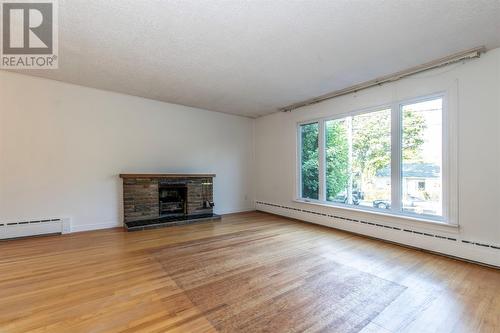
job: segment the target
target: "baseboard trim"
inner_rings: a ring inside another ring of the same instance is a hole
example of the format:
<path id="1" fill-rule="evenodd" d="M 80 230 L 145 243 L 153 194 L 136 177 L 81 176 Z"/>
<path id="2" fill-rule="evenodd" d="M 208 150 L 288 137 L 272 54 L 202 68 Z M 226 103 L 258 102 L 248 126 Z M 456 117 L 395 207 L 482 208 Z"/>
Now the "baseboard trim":
<path id="1" fill-rule="evenodd" d="M 500 268 L 500 247 L 496 245 L 491 245 L 486 243 L 461 239 L 460 235 L 454 234 L 421 232 L 417 230 L 411 230 L 377 222 L 372 222 L 342 217 L 311 211 L 305 211 L 296 208 L 261 202 L 257 202 L 257 210 L 302 221 L 316 224 L 353 233 L 362 236 L 386 241 L 400 245 L 451 257 L 458 259 L 481 264 L 496 268 Z"/>
<path id="2" fill-rule="evenodd" d="M 245 208 L 233 210 L 221 211 L 214 212 L 220 215 L 229 215 L 234 214 L 245 213 L 249 212 L 256 211 L 255 207 L 248 207 L 250 208 Z"/>
<path id="3" fill-rule="evenodd" d="M 107 229 L 122 227 L 123 227 L 123 224 L 115 221 L 111 221 L 113 222 L 108 222 L 96 224 L 75 225 L 71 225 L 71 233 L 90 231 L 96 230 Z"/>
<path id="4" fill-rule="evenodd" d="M 123 224 L 115 221 L 106 222 L 97 224 L 71 225 L 70 229 L 70 233 L 83 232 L 88 231 L 99 230 L 104 229 L 119 228 L 123 227 Z M 225 216 L 236 214 L 241 214 L 251 212 L 257 210 L 253 207 L 249 208 L 245 208 L 240 210 L 233 210 L 224 212 L 217 212 L 217 214 Z"/>

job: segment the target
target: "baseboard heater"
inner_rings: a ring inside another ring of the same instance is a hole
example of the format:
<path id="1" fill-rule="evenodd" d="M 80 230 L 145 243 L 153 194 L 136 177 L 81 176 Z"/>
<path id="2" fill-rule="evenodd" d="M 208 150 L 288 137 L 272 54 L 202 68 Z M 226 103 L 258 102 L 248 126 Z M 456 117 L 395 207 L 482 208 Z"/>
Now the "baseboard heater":
<path id="1" fill-rule="evenodd" d="M 53 234 L 62 234 L 69 231 L 69 220 L 61 218 L 48 218 L 50 219 L 27 220 L 16 222 L 0 222 L 0 240 L 12 239 L 33 236 Z"/>

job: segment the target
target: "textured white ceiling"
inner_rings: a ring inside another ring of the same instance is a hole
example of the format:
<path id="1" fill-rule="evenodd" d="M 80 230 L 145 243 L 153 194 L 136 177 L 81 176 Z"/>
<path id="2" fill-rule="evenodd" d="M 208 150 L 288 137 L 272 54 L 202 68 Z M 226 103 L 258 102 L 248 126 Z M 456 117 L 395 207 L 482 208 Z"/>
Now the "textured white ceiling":
<path id="1" fill-rule="evenodd" d="M 274 112 L 280 107 L 390 73 L 462 50 L 482 45 L 492 48 L 500 46 L 500 0 L 271 0 L 177 0 L 59 0 L 60 30 L 59 70 L 31 71 L 30 74 L 82 85 L 217 111 L 254 117 Z"/>

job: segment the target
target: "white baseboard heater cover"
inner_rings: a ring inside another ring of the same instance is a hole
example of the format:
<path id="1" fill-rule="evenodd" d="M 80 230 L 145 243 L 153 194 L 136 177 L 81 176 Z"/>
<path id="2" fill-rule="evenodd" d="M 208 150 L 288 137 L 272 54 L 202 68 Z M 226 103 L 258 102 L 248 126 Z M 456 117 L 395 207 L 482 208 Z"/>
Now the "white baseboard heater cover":
<path id="1" fill-rule="evenodd" d="M 16 238 L 52 234 L 63 234 L 69 232 L 69 219 L 61 218 L 49 218 L 51 219 L 28 220 L 16 222 L 0 222 L 0 239 L 12 239 Z"/>

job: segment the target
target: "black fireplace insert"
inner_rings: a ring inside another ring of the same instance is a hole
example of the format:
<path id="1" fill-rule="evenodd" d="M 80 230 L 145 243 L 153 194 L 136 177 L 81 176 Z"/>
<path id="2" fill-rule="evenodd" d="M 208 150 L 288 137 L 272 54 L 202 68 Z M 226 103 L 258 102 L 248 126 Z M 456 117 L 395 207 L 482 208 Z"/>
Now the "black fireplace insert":
<path id="1" fill-rule="evenodd" d="M 187 213 L 187 186 L 184 184 L 159 184 L 159 213 L 160 217 L 170 217 L 185 216 Z"/>

